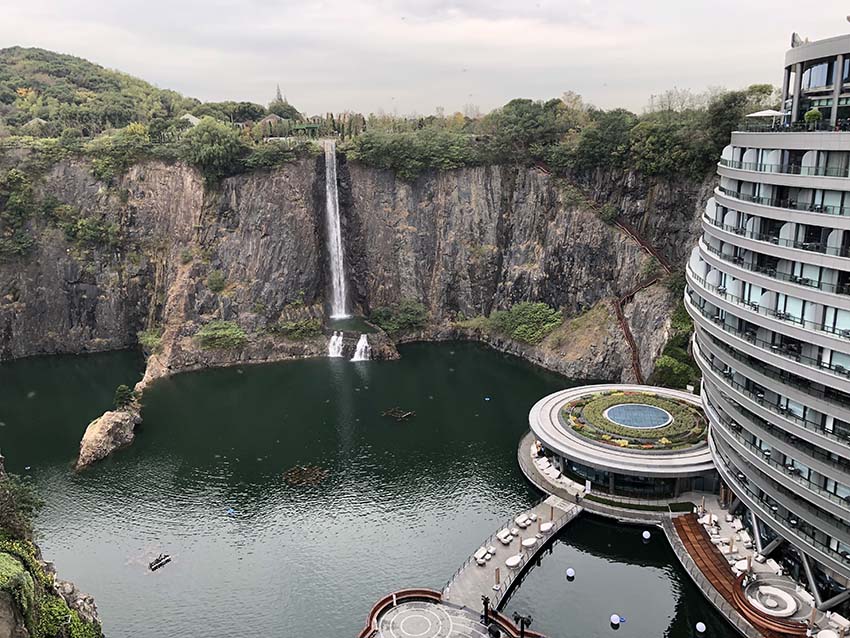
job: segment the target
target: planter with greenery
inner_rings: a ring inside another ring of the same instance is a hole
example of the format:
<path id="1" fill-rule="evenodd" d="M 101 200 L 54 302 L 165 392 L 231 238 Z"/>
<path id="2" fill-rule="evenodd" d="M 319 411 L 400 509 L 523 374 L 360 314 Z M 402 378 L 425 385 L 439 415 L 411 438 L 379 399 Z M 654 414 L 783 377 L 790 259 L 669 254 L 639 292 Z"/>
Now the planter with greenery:
<path id="1" fill-rule="evenodd" d="M 637 392 L 633 393 L 605 392 L 578 399 L 564 406 L 561 415 L 564 423 L 580 436 L 611 445 L 638 450 L 668 450 L 683 449 L 704 442 L 707 432 L 707 422 L 697 409 L 687 404 L 650 393 Z M 623 404 L 640 404 L 653 406 L 667 411 L 674 419 L 667 425 L 655 428 L 631 428 L 611 421 L 605 415 L 606 409 Z"/>

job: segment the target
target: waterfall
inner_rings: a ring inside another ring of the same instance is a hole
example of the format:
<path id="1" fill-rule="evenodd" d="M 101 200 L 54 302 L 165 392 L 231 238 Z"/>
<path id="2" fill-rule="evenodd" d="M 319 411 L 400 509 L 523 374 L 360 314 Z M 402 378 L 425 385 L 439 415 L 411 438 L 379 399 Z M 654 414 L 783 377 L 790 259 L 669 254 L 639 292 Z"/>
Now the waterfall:
<path id="1" fill-rule="evenodd" d="M 351 361 L 363 361 L 370 360 L 371 356 L 371 347 L 368 342 L 367 335 L 362 333 L 357 343 L 355 353 Z"/>
<path id="2" fill-rule="evenodd" d="M 332 296 L 331 303 L 331 318 L 342 318 L 347 316 L 346 301 L 346 286 L 339 209 L 335 140 L 324 140 L 325 164 L 326 212 L 328 247 L 330 260 Z"/>
<path id="3" fill-rule="evenodd" d="M 341 357 L 343 348 L 343 333 L 341 332 L 335 331 L 331 337 L 328 344 L 328 357 Z"/>

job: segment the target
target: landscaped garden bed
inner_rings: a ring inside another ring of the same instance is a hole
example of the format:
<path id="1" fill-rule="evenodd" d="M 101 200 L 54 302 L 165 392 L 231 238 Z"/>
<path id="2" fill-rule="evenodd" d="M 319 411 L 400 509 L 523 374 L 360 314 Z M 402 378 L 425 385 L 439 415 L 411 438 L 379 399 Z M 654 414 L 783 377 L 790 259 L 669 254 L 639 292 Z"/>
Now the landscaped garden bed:
<path id="1" fill-rule="evenodd" d="M 561 414 L 564 421 L 574 432 L 586 438 L 608 445 L 639 450 L 680 450 L 704 443 L 707 432 L 707 422 L 699 409 L 686 403 L 647 392 L 601 392 L 579 398 L 565 405 Z M 630 427 L 613 421 L 605 415 L 608 410 L 616 406 L 634 404 L 656 408 L 667 413 L 673 419 L 657 427 Z"/>

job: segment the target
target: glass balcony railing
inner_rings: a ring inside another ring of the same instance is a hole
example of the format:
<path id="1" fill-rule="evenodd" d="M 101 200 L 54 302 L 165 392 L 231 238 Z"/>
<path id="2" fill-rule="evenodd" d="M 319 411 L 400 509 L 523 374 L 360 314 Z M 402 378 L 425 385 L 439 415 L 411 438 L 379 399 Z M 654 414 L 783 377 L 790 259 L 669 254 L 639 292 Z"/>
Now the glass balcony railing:
<path id="1" fill-rule="evenodd" d="M 731 334 L 764 351 L 804 365 L 816 370 L 827 371 L 838 377 L 845 379 L 850 378 L 850 369 L 843 366 L 825 362 L 813 357 L 802 354 L 800 346 L 795 344 L 779 344 L 759 338 L 755 332 L 735 328 L 724 321 L 722 316 L 708 311 L 700 306 L 693 296 L 692 291 L 688 291 L 688 298 L 693 309 L 725 332 Z M 729 315 L 736 319 L 734 315 Z"/>
<path id="2" fill-rule="evenodd" d="M 734 476 L 739 484 L 746 488 L 759 502 L 766 505 L 769 511 L 790 523 L 794 519 L 799 523 L 799 518 L 805 518 L 796 512 L 792 514 L 787 504 L 781 502 L 779 498 L 767 494 L 772 491 L 791 501 L 797 510 L 807 512 L 812 519 L 817 519 L 825 522 L 833 528 L 834 532 L 821 530 L 828 535 L 834 535 L 835 531 L 850 540 L 850 525 L 846 522 L 833 516 L 829 513 L 801 500 L 797 495 L 782 484 L 773 480 L 762 472 L 762 470 L 741 456 L 739 452 L 723 440 L 719 446 L 717 439 L 711 438 L 714 446 L 724 459 L 727 469 L 730 467 L 730 453 L 735 457 L 735 461 L 731 461 L 731 466 L 737 468 Z M 759 497 L 749 482 L 756 482 L 756 487 L 766 494 Z M 753 472 L 744 473 L 740 471 L 739 465 L 744 465 Z M 809 519 L 812 526 L 820 530 L 820 525 L 815 524 Z M 744 479 L 739 479 L 742 473 L 746 475 Z M 791 527 L 797 526 L 793 523 Z"/>
<path id="3" fill-rule="evenodd" d="M 710 284 L 702 277 L 695 274 L 688 264 L 687 273 L 690 278 L 700 284 L 703 288 L 728 302 L 735 304 L 743 310 L 765 316 L 793 326 L 826 333 L 830 335 L 834 335 L 850 341 L 850 329 L 839 329 L 822 323 L 804 319 L 783 311 L 778 311 L 729 293 L 726 287 Z"/>
<path id="4" fill-rule="evenodd" d="M 850 248 L 837 246 L 829 246 L 822 242 L 803 242 L 781 238 L 775 235 L 754 232 L 741 227 L 724 224 L 713 219 L 706 215 L 703 215 L 703 220 L 710 225 L 739 236 L 774 245 L 834 256 L 845 257 L 850 256 Z"/>
<path id="5" fill-rule="evenodd" d="M 719 164 L 726 167 L 749 171 L 807 176 L 815 176 L 838 177 L 845 178 L 850 176 L 850 167 L 836 167 L 806 166 L 795 164 L 775 164 L 751 162 L 744 162 L 724 159 L 720 159 Z"/>
<path id="6" fill-rule="evenodd" d="M 772 198 L 757 196 L 726 188 L 718 185 L 717 190 L 722 194 L 742 201 L 754 203 L 767 206 L 805 212 L 809 212 L 832 215 L 850 216 L 850 207 L 846 207 L 820 204 L 815 204 L 787 198 Z"/>
<path id="7" fill-rule="evenodd" d="M 749 410 L 718 389 L 717 391 L 725 402 L 729 409 L 717 406 L 714 401 L 708 400 L 709 404 L 718 412 L 718 418 L 725 419 L 724 425 L 735 433 L 744 427 L 735 420 L 747 422 L 746 429 L 760 438 L 771 437 L 778 440 L 794 450 L 794 454 L 803 455 L 806 459 L 803 463 L 816 465 L 827 466 L 835 472 L 850 476 L 850 460 L 839 458 L 837 460 L 820 448 L 810 443 L 804 443 L 797 437 L 778 427 Z M 709 383 L 707 393 L 713 396 L 715 388 Z M 850 502 L 844 497 L 843 502 L 850 507 Z"/>
<path id="8" fill-rule="evenodd" d="M 794 425 L 813 432 L 830 440 L 846 445 L 850 444 L 850 436 L 826 429 L 820 421 L 813 421 L 798 415 L 781 405 L 766 401 L 765 392 L 755 391 L 734 379 L 734 373 L 727 370 L 725 365 L 721 366 L 714 362 L 701 348 L 697 348 L 704 365 L 717 376 L 723 383 L 744 396 L 750 399 L 764 409 L 775 414 L 790 423 Z M 722 345 L 714 343 L 719 347 L 728 352 L 727 348 Z M 805 391 L 805 387 L 798 390 Z"/>
<path id="9" fill-rule="evenodd" d="M 790 480 L 803 488 L 840 507 L 850 507 L 850 501 L 826 490 L 803 476 L 798 468 L 791 463 L 781 463 L 773 458 L 773 454 L 768 450 L 764 450 L 745 439 L 740 433 L 735 431 L 733 423 L 721 416 L 718 410 L 718 420 L 722 426 L 724 436 L 734 439 L 735 444 L 750 452 L 751 456 L 755 457 L 756 461 L 764 464 L 782 475 L 783 480 Z M 777 480 L 774 476 L 773 480 Z"/>
<path id="10" fill-rule="evenodd" d="M 780 386 L 789 386 L 814 399 L 830 403 L 826 411 L 832 412 L 838 409 L 850 410 L 850 396 L 826 386 L 822 388 L 814 385 L 809 379 L 795 375 L 782 368 L 777 368 L 738 350 L 712 335 L 705 333 L 711 344 L 755 372 L 774 381 Z M 836 434 L 829 430 L 825 430 L 818 422 L 806 421 L 816 427 L 811 429 L 821 428 L 823 434 L 837 441 L 845 443 L 850 442 L 850 432 L 844 435 Z M 780 414 L 787 415 L 787 411 L 778 410 Z"/>
<path id="11" fill-rule="evenodd" d="M 773 279 L 811 288 L 834 294 L 850 295 L 850 284 L 833 284 L 816 281 L 806 277 L 785 273 L 774 268 L 745 262 L 743 257 L 723 253 L 700 239 L 700 248 L 737 267 L 769 277 Z"/>
<path id="12" fill-rule="evenodd" d="M 756 504 L 768 524 L 773 520 L 794 535 L 804 540 L 805 543 L 817 549 L 837 562 L 850 567 L 850 554 L 835 550 L 808 531 L 799 527 L 801 515 L 791 512 L 774 501 L 758 494 L 750 485 L 746 473 L 740 470 L 730 458 L 729 453 L 712 441 L 712 445 L 715 452 L 714 457 L 724 477 L 734 485 L 733 491 L 745 494 L 747 499 Z M 826 515 L 811 507 L 807 507 L 791 494 L 788 499 L 798 502 L 813 518 L 824 519 Z M 789 490 L 776 483 L 772 483 L 776 490 L 784 495 Z M 847 526 L 838 522 L 839 528 Z M 818 528 L 818 525 L 811 525 L 812 529 Z M 751 468 L 757 473 L 757 468 Z"/>
<path id="13" fill-rule="evenodd" d="M 784 124 L 779 122 L 770 124 L 766 123 L 744 121 L 734 128 L 736 132 L 774 132 L 778 133 L 783 132 L 793 133 L 810 132 L 827 132 L 846 131 L 850 130 L 850 121 L 845 119 L 840 121 L 835 125 L 831 125 L 828 120 L 823 120 L 816 122 L 798 122 L 791 124 Z"/>

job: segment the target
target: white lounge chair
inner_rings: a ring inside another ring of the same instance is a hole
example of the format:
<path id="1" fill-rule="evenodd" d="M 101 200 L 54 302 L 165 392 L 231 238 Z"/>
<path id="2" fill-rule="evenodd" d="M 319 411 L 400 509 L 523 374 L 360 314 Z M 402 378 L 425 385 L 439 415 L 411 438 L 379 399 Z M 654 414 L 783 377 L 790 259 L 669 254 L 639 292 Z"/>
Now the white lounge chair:
<path id="1" fill-rule="evenodd" d="M 496 536 L 500 542 L 504 545 L 508 545 L 512 542 L 513 537 L 508 529 L 503 529 L 496 534 Z"/>

